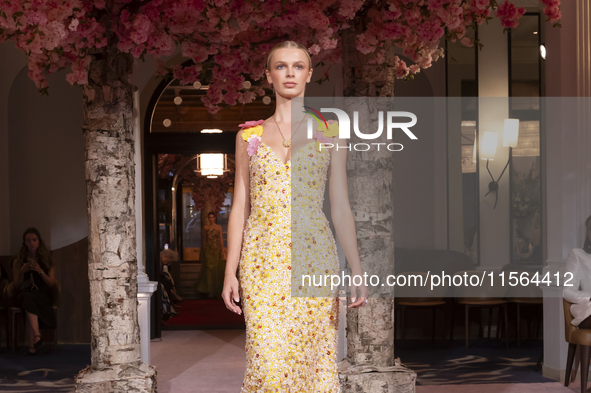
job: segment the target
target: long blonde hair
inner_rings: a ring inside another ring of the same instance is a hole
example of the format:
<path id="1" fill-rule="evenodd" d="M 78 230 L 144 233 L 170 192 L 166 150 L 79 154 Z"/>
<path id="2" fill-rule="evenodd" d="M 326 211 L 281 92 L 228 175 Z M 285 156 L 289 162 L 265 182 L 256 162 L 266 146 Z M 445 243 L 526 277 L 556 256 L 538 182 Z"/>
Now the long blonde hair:
<path id="1" fill-rule="evenodd" d="M 270 61 L 274 52 L 279 49 L 286 48 L 296 48 L 302 50 L 306 55 L 308 59 L 309 65 L 309 69 L 312 69 L 312 64 L 310 55 L 306 47 L 294 41 L 286 40 L 274 46 L 270 51 L 267 56 L 266 65 L 266 69 L 269 70 L 270 68 Z"/>

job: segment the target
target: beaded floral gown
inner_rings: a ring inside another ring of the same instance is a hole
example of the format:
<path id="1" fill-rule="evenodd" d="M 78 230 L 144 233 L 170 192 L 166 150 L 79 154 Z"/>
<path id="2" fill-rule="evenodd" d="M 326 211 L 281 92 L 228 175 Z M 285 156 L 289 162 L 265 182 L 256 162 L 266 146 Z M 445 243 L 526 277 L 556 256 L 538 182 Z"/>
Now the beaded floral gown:
<path id="1" fill-rule="evenodd" d="M 338 274 L 339 265 L 335 241 L 322 208 L 330 157 L 328 150 L 318 151 L 318 143 L 311 142 L 296 150 L 289 162 L 283 163 L 269 146 L 259 141 L 263 130 L 259 122 L 247 122 L 258 125 L 244 129 L 243 140 L 252 140 L 248 147 L 249 161 L 251 210 L 245 229 L 239 269 L 240 292 L 246 325 L 246 348 L 247 366 L 241 392 L 336 393 L 340 391 L 338 379 L 337 363 L 338 297 L 330 288 L 303 288 L 299 279 L 293 281 L 299 291 L 292 292 L 292 272 L 299 271 L 305 274 Z M 303 297 L 301 293 L 313 295 Z"/>

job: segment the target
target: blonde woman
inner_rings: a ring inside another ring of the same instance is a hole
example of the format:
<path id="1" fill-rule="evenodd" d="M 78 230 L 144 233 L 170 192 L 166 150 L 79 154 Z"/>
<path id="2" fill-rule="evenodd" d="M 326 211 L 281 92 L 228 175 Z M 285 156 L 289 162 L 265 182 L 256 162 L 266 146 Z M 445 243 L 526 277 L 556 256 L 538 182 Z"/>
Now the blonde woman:
<path id="1" fill-rule="evenodd" d="M 338 299 L 335 295 L 320 297 L 292 296 L 292 268 L 304 267 L 312 271 L 338 273 L 339 265 L 334 238 L 321 208 L 326 182 L 328 177 L 332 220 L 353 274 L 363 275 L 358 253 L 354 222 L 349 203 L 346 173 L 346 150 L 317 149 L 316 141 L 307 139 L 306 126 L 307 119 L 302 108 L 292 112 L 292 98 L 301 103 L 313 72 L 310 56 L 305 47 L 292 41 L 284 41 L 268 53 L 266 75 L 276 93 L 276 111 L 269 119 L 246 122 L 236 137 L 236 174 L 233 206 L 229 221 L 227 262 L 222 296 L 228 309 L 245 317 L 247 367 L 241 392 L 339 392 L 337 361 Z M 364 285 L 352 288 L 351 308 L 366 305 L 367 289 Z M 331 128 L 322 135 L 339 143 Z M 292 252 L 299 251 L 297 265 L 292 263 Z M 300 207 L 291 210 L 292 195 Z"/>

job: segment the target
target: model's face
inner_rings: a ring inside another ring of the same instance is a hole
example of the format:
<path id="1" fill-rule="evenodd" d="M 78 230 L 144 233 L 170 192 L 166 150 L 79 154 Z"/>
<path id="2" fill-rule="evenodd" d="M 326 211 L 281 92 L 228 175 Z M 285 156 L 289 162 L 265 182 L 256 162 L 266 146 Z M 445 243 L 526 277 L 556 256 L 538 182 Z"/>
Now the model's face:
<path id="1" fill-rule="evenodd" d="M 215 223 L 215 219 L 216 219 L 214 215 L 209 215 L 208 217 L 210 224 L 211 224 Z"/>
<path id="2" fill-rule="evenodd" d="M 270 62 L 270 69 L 266 71 L 267 78 L 268 82 L 272 84 L 277 94 L 287 98 L 296 97 L 301 97 L 304 95 L 305 85 L 310 82 L 313 70 L 309 68 L 308 58 L 303 50 L 295 48 L 281 48 L 274 52 Z"/>
<path id="3" fill-rule="evenodd" d="M 35 253 L 39 247 L 39 240 L 37 236 L 37 235 L 30 233 L 25 236 L 25 244 L 27 247 L 29 252 L 31 253 Z"/>

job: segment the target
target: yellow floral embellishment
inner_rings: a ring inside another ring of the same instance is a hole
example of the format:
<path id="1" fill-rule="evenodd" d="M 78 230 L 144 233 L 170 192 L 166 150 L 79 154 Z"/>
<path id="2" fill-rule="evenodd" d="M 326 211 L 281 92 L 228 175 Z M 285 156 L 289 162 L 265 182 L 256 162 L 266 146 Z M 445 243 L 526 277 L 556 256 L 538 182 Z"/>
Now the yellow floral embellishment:
<path id="1" fill-rule="evenodd" d="M 339 125 L 337 121 L 333 120 L 329 120 L 327 121 L 328 125 L 328 129 L 325 129 L 326 127 L 322 125 L 318 125 L 317 131 L 321 131 L 322 132 L 324 137 L 328 137 L 331 138 L 339 135 Z"/>
<path id="2" fill-rule="evenodd" d="M 255 135 L 259 137 L 261 137 L 263 133 L 263 127 L 259 125 L 245 129 L 243 133 L 242 132 L 242 137 L 246 142 L 253 135 Z"/>

